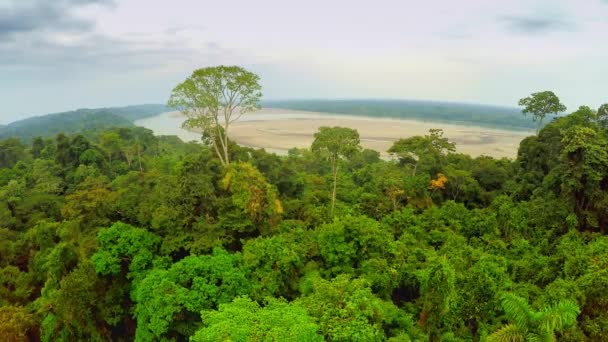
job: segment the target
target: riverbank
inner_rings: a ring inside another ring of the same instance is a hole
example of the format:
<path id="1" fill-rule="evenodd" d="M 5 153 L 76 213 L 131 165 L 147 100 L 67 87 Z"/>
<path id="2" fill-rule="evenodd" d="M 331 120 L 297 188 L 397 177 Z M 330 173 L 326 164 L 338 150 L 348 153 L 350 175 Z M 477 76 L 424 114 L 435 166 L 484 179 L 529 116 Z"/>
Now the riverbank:
<path id="1" fill-rule="evenodd" d="M 341 126 L 356 129 L 360 134 L 362 146 L 379 152 L 386 156 L 386 151 L 397 139 L 428 134 L 428 129 L 435 128 L 443 129 L 446 137 L 456 144 L 457 151 L 474 156 L 487 155 L 499 158 L 514 158 L 521 140 L 534 133 L 531 131 L 515 131 L 449 123 L 367 117 L 269 108 L 265 108 L 257 112 L 246 114 L 230 127 L 230 138 L 242 145 L 258 148 L 263 148 L 282 155 L 292 148 L 308 148 L 312 143 L 314 133 L 322 126 Z M 200 140 L 200 134 L 180 128 L 184 118 L 178 111 L 141 120 L 137 120 L 135 124 L 151 129 L 158 135 L 177 135 L 183 140 Z"/>

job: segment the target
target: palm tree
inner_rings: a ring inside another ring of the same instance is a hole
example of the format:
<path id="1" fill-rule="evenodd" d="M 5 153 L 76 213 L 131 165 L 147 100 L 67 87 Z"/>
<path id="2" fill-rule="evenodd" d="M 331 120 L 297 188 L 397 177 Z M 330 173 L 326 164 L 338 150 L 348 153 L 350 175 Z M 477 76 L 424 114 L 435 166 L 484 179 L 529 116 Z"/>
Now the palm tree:
<path id="1" fill-rule="evenodd" d="M 569 326 L 575 323 L 577 317 L 580 311 L 577 305 L 571 301 L 561 301 L 555 305 L 539 311 L 533 311 L 529 306 L 526 300 L 513 294 L 506 293 L 502 295 L 502 306 L 506 316 L 510 322 L 490 335 L 486 341 L 491 342 L 556 341 L 555 332 L 560 331 Z"/>

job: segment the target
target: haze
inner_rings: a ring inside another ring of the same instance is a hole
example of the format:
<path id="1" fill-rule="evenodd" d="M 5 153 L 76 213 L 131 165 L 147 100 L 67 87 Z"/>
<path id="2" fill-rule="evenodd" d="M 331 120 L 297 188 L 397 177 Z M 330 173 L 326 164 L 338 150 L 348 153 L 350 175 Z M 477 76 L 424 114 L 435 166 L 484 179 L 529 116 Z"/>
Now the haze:
<path id="1" fill-rule="evenodd" d="M 540 89 L 553 89 L 571 110 L 582 104 L 596 106 L 608 99 L 608 47 L 605 42 L 608 31 L 608 1 L 597 0 L 579 1 L 524 1 L 494 2 L 477 0 L 464 2 L 442 1 L 307 1 L 303 2 L 267 1 L 126 0 L 122 1 L 100 0 L 0 0 L 0 124 L 29 116 L 84 107 L 97 107 L 144 103 L 164 103 L 174 85 L 182 80 L 195 68 L 220 64 L 239 64 L 261 76 L 265 99 L 300 98 L 394 98 L 446 100 L 514 106 L 518 99 Z"/>

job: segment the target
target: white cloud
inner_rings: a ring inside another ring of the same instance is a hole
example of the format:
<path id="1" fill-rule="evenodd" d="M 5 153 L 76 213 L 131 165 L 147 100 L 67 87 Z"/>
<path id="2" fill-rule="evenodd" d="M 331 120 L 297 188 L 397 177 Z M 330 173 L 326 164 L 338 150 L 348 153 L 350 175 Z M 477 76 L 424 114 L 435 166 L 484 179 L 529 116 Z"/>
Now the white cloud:
<path id="1" fill-rule="evenodd" d="M 607 82 L 605 78 L 608 53 L 604 35 L 608 30 L 608 6 L 600 0 L 585 3 L 563 0 L 492 2 L 481 0 L 455 2 L 446 0 L 414 1 L 380 0 L 375 2 L 351 0 L 291 2 L 275 0 L 246 1 L 146 0 L 60 0 L 52 2 L 37 0 L 24 7 L 19 0 L 8 0 L 10 11 L 0 11 L 0 93 L 8 95 L 3 100 L 4 114 L 0 122 L 7 122 L 18 116 L 91 106 L 165 101 L 171 88 L 196 68 L 216 64 L 240 64 L 261 74 L 266 98 L 345 97 L 387 97 L 436 99 L 511 105 L 531 91 L 553 89 L 572 107 L 585 103 L 594 106 L 606 101 Z M 30 15 L 29 19 L 17 25 L 22 15 Z M 33 97 L 38 101 L 23 101 Z"/>

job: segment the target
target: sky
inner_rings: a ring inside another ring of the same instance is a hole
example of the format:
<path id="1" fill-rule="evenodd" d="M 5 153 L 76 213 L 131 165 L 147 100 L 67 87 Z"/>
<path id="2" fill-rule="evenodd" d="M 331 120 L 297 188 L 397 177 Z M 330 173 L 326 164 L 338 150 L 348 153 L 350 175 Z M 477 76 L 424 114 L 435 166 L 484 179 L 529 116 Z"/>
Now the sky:
<path id="1" fill-rule="evenodd" d="M 76 109 L 147 103 L 165 103 L 173 87 L 198 68 L 219 65 L 239 65 L 260 75 L 265 99 L 338 98 L 381 98 L 434 100 L 516 106 L 519 99 L 536 91 L 553 90 L 572 111 L 582 104 L 596 107 L 608 101 L 608 0 L 461 0 L 392 1 L 326 0 L 289 1 L 285 0 L 213 0 L 0 0 L 0 124 L 35 115 Z"/>

